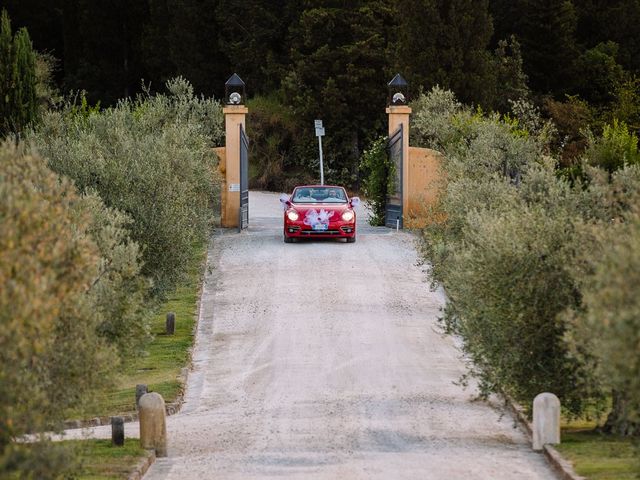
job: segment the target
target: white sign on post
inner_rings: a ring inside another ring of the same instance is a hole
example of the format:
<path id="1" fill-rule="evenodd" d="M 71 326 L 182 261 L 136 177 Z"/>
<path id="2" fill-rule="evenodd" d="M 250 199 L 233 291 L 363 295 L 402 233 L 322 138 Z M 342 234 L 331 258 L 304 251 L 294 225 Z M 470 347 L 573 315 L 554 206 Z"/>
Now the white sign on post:
<path id="1" fill-rule="evenodd" d="M 322 145 L 322 136 L 326 135 L 324 129 L 322 120 L 316 120 L 314 121 L 316 136 L 318 137 L 319 145 L 319 149 L 320 171 L 321 185 L 324 185 L 323 158 Z"/>

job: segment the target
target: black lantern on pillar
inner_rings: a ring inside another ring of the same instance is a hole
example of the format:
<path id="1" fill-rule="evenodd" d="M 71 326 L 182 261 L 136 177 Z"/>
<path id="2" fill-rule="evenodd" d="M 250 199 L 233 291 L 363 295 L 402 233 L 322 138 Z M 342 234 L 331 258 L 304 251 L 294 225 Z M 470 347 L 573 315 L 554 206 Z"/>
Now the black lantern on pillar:
<path id="1" fill-rule="evenodd" d="M 234 73 L 227 81 L 225 84 L 225 103 L 228 105 L 240 105 L 244 104 L 245 100 L 245 84 L 242 80 L 238 75 Z"/>
<path id="2" fill-rule="evenodd" d="M 389 91 L 388 103 L 390 106 L 399 105 L 406 105 L 408 101 L 408 83 L 398 72 L 388 84 L 388 93 Z"/>

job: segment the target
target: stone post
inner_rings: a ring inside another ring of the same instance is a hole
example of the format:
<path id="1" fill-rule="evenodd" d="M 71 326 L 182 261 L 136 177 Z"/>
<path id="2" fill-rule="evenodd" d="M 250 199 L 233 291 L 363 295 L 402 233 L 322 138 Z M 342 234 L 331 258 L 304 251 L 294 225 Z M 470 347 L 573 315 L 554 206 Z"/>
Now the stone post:
<path id="1" fill-rule="evenodd" d="M 409 210 L 408 206 L 409 190 L 409 137 L 410 115 L 412 110 L 409 106 L 403 105 L 390 105 L 386 110 L 388 117 L 388 134 L 390 138 L 402 124 L 403 128 L 403 134 L 402 157 L 403 162 L 402 169 L 402 191 L 403 215 L 406 215 Z"/>
<path id="2" fill-rule="evenodd" d="M 231 228 L 238 227 L 240 206 L 240 125 L 245 126 L 245 121 L 248 108 L 243 105 L 228 105 L 223 108 L 223 112 L 225 117 L 225 133 L 226 137 L 225 150 L 225 182 L 226 186 L 223 195 L 221 218 L 221 223 L 223 227 Z"/>
<path id="3" fill-rule="evenodd" d="M 175 313 L 173 312 L 169 312 L 166 316 L 166 325 L 165 323 L 166 330 L 166 334 L 169 335 L 173 335 L 175 332 Z"/>
<path id="4" fill-rule="evenodd" d="M 125 438 L 124 429 L 124 421 L 123 417 L 117 416 L 113 416 L 115 417 L 111 417 L 112 437 L 112 444 L 115 446 L 123 446 Z"/>
<path id="5" fill-rule="evenodd" d="M 543 449 L 544 444 L 560 444 L 560 402 L 556 395 L 549 393 L 541 393 L 535 397 L 533 404 L 533 449 L 538 451 Z"/>
<path id="6" fill-rule="evenodd" d="M 143 384 L 137 384 L 136 387 L 136 394 L 135 392 L 136 400 L 136 409 L 139 409 L 139 402 L 141 397 L 148 392 L 147 385 Z"/>
<path id="7" fill-rule="evenodd" d="M 165 403 L 161 395 L 155 392 L 150 392 L 142 396 L 140 400 L 139 412 L 140 442 L 142 448 L 146 449 L 155 450 L 156 456 L 161 457 L 167 456 L 167 440 Z"/>

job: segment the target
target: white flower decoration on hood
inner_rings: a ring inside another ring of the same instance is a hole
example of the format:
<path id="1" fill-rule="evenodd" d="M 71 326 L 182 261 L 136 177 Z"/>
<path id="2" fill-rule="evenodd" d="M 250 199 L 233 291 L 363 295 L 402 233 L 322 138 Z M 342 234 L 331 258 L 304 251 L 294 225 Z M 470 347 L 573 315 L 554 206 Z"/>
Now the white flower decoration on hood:
<path id="1" fill-rule="evenodd" d="M 320 224 L 327 225 L 329 224 L 329 219 L 334 215 L 335 211 L 326 211 L 323 209 L 317 211 L 313 209 L 309 209 L 307 212 L 303 224 L 313 227 Z"/>

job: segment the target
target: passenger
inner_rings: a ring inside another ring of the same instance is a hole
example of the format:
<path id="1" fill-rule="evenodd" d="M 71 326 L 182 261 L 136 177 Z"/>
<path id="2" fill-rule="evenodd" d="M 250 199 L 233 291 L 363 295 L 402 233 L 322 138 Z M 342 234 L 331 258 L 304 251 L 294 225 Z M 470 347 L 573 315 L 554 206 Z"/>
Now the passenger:
<path id="1" fill-rule="evenodd" d="M 296 191 L 295 201 L 300 202 L 313 202 L 316 200 L 311 196 L 311 192 L 310 189 L 300 189 L 297 193 Z"/>

